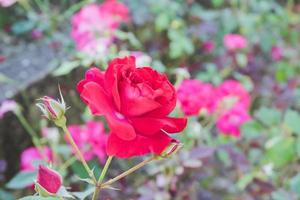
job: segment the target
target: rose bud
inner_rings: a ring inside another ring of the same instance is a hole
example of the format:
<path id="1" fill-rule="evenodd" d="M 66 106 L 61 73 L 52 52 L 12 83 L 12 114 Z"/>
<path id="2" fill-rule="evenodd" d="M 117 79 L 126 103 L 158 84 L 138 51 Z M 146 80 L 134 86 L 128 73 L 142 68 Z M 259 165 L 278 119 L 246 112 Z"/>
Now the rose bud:
<path id="1" fill-rule="evenodd" d="M 62 185 L 62 179 L 61 175 L 57 172 L 47 167 L 40 165 L 39 167 L 37 179 L 35 187 L 36 191 L 40 194 L 38 195 L 46 197 L 49 196 L 55 196 L 55 195 L 58 191 Z"/>
<path id="2" fill-rule="evenodd" d="M 44 116 L 48 119 L 54 121 L 57 125 L 64 124 L 66 119 L 65 120 L 65 115 L 64 117 L 67 108 L 66 107 L 64 100 L 61 94 L 61 101 L 53 99 L 53 98 L 46 96 L 40 99 L 43 102 L 41 103 L 36 104 L 41 110 Z"/>
<path id="3" fill-rule="evenodd" d="M 177 153 L 182 147 L 183 146 L 182 143 L 177 142 L 179 141 L 174 140 L 174 142 L 173 140 L 167 148 L 166 146 L 166 148 L 160 155 L 160 157 L 167 158 L 165 157 L 169 157 Z"/>

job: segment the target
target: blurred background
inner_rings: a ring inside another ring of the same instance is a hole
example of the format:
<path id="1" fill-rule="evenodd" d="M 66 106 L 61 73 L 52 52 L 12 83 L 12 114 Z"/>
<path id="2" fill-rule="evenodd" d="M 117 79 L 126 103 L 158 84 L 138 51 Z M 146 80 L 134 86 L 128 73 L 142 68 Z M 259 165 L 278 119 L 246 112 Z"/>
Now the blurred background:
<path id="1" fill-rule="evenodd" d="M 121 181 L 115 186 L 122 191 L 104 190 L 103 195 L 106 199 L 175 200 L 262 200 L 266 199 L 283 200 L 295 200 L 300 198 L 300 45 L 300 0 L 157 0 L 108 0 L 104 1 L 82 0 L 0 0 L 0 199 L 7 200 L 19 198 L 34 193 L 31 186 L 36 175 L 36 163 L 42 160 L 39 153 L 34 146 L 41 145 L 49 150 L 49 158 L 64 177 L 64 183 L 77 199 L 88 199 L 90 192 L 86 184 L 78 181 L 77 177 L 87 177 L 77 159 L 70 159 L 72 152 L 57 128 L 42 117 L 35 104 L 37 99 L 45 95 L 59 98 L 58 87 L 59 84 L 66 102 L 71 108 L 67 111 L 68 122 L 81 130 L 82 134 L 89 131 L 85 124 L 92 121 L 99 124 L 104 135 L 109 131 L 103 118 L 93 117 L 80 99 L 76 91 L 76 83 L 84 77 L 84 72 L 93 65 L 105 71 L 108 61 L 113 58 L 134 55 L 138 66 L 149 66 L 167 75 L 178 91 L 178 103 L 173 116 L 188 116 L 188 125 L 184 132 L 174 136 L 183 143 L 183 148 L 175 155 L 168 159 L 154 162 Z M 126 160 L 115 160 L 108 175 L 112 177 L 127 169 L 143 158 L 135 158 Z M 101 169 L 105 155 L 101 153 L 96 154 L 89 159 L 90 166 L 97 166 L 96 173 Z M 80 143 L 84 139 L 80 138 L 76 141 Z M 91 149 L 87 141 L 84 145 Z"/>

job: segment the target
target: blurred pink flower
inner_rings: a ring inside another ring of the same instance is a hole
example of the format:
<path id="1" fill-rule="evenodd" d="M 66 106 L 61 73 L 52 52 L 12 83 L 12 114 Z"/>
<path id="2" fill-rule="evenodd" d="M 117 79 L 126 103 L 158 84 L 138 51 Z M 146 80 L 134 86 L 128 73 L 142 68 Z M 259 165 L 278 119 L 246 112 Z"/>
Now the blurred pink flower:
<path id="1" fill-rule="evenodd" d="M 43 32 L 41 30 L 37 29 L 33 29 L 31 33 L 31 37 L 36 40 L 39 39 L 43 37 Z"/>
<path id="2" fill-rule="evenodd" d="M 103 124 L 101 122 L 89 121 L 85 124 L 85 126 L 76 125 L 72 125 L 68 126 L 68 128 L 75 142 L 78 146 L 79 148 L 82 152 L 86 160 L 90 160 L 95 156 L 97 156 L 101 162 L 105 161 L 106 155 L 106 149 L 107 135 L 105 132 Z"/>
<path id="3" fill-rule="evenodd" d="M 21 163 L 20 165 L 21 171 L 28 171 L 28 172 L 37 170 L 40 163 L 41 162 L 43 161 L 43 156 L 44 156 L 49 160 L 47 161 L 51 161 L 53 160 L 52 153 L 49 147 L 44 147 L 42 150 L 43 155 L 41 155 L 41 154 L 37 148 L 33 147 L 30 147 L 26 149 L 21 153 Z"/>
<path id="4" fill-rule="evenodd" d="M 247 109 L 240 104 L 236 104 L 229 110 L 220 115 L 217 120 L 216 125 L 217 128 L 222 134 L 229 135 L 236 137 L 240 137 L 240 127 L 246 122 L 250 120 L 251 120 L 251 118 L 248 113 Z"/>
<path id="5" fill-rule="evenodd" d="M 51 194 L 56 194 L 62 185 L 62 179 L 61 175 L 57 172 L 47 167 L 40 165 L 38 171 L 37 181 L 38 187 L 41 187 L 46 191 Z"/>
<path id="6" fill-rule="evenodd" d="M 11 111 L 16 111 L 14 110 L 18 109 L 18 106 L 16 102 L 12 100 L 5 100 L 0 106 L 0 119 L 3 118 L 4 114 Z"/>
<path id="7" fill-rule="evenodd" d="M 114 37 L 114 32 L 119 26 L 123 22 L 129 22 L 129 11 L 127 7 L 123 4 L 115 0 L 107 0 L 100 4 L 90 4 L 83 7 L 80 11 L 73 15 L 71 22 L 72 28 L 71 32 L 71 36 L 75 42 L 77 50 L 93 55 L 97 53 L 105 53 L 113 41 Z"/>
<path id="8" fill-rule="evenodd" d="M 204 109 L 208 111 L 209 112 L 211 112 L 213 108 L 214 88 L 211 84 L 207 83 L 204 83 L 199 80 L 193 79 L 195 80 L 189 79 L 191 80 L 184 80 L 179 87 L 177 91 L 178 100 L 179 100 L 182 109 L 185 115 L 198 115 L 201 110 Z"/>
<path id="9" fill-rule="evenodd" d="M 214 95 L 215 99 L 215 109 L 217 109 L 222 112 L 229 109 L 236 104 L 241 104 L 244 108 L 248 109 L 250 105 L 250 96 L 248 92 L 241 83 L 235 80 L 226 80 L 218 86 Z"/>
<path id="10" fill-rule="evenodd" d="M 4 62 L 6 59 L 6 57 L 2 55 L 0 55 L 0 63 Z"/>
<path id="11" fill-rule="evenodd" d="M 0 0 L 0 6 L 4 7 L 8 7 L 12 5 L 18 1 L 16 0 Z"/>
<path id="12" fill-rule="evenodd" d="M 214 41 L 210 40 L 206 41 L 202 44 L 202 47 L 206 53 L 209 53 L 213 52 L 213 51 L 215 47 L 215 45 Z"/>
<path id="13" fill-rule="evenodd" d="M 277 46 L 273 46 L 271 49 L 271 56 L 274 61 L 278 61 L 282 59 L 283 55 L 282 49 L 281 48 Z"/>
<path id="14" fill-rule="evenodd" d="M 232 51 L 236 51 L 234 50 L 246 48 L 247 44 L 247 40 L 244 36 L 237 34 L 228 34 L 224 36 L 223 42 L 225 46 L 228 49 L 226 50 Z"/>

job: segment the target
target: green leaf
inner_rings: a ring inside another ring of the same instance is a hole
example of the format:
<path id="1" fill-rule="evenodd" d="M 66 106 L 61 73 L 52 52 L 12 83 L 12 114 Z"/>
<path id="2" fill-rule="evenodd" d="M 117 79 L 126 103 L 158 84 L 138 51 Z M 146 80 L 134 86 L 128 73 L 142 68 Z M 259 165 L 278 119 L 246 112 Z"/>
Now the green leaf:
<path id="1" fill-rule="evenodd" d="M 84 191 L 80 192 L 73 192 L 73 195 L 80 199 L 80 200 L 84 200 L 85 199 L 93 193 L 95 188 L 93 187 L 91 187 L 89 188 Z"/>
<path id="2" fill-rule="evenodd" d="M 224 0 L 212 0 L 212 3 L 214 7 L 220 7 L 224 2 Z"/>
<path id="3" fill-rule="evenodd" d="M 170 25 L 170 19 L 168 13 L 164 12 L 160 13 L 157 17 L 155 21 L 155 28 L 157 32 L 160 32 L 167 29 Z"/>
<path id="4" fill-rule="evenodd" d="M 299 158 L 300 158 L 300 138 L 299 136 L 296 142 L 296 152 Z"/>
<path id="5" fill-rule="evenodd" d="M 297 175 L 293 177 L 290 181 L 290 187 L 292 191 L 296 193 L 300 196 L 300 189 L 299 191 L 300 187 L 300 173 L 297 174 Z"/>
<path id="6" fill-rule="evenodd" d="M 252 139 L 260 136 L 263 130 L 263 128 L 260 123 L 257 123 L 259 122 L 253 120 L 253 121 L 248 122 L 242 125 L 241 130 L 243 136 L 248 139 Z"/>
<path id="7" fill-rule="evenodd" d="M 21 189 L 29 186 L 33 184 L 35 179 L 36 179 L 37 173 L 38 172 L 20 172 L 12 178 L 6 185 L 7 188 L 12 189 Z"/>
<path id="8" fill-rule="evenodd" d="M 272 195 L 272 200 L 283 200 L 292 199 L 288 193 L 286 191 L 282 190 L 277 190 L 279 191 L 272 192 L 271 197 Z"/>
<path id="9" fill-rule="evenodd" d="M 294 133 L 300 134 L 300 117 L 299 113 L 293 110 L 287 110 L 284 117 L 284 124 Z"/>
<path id="10" fill-rule="evenodd" d="M 68 62 L 63 62 L 53 73 L 54 76 L 60 76 L 68 74 L 74 69 L 80 66 L 80 61 L 66 61 Z"/>
<path id="11" fill-rule="evenodd" d="M 282 137 L 284 136 L 280 137 L 273 138 L 273 140 L 267 143 L 268 146 L 263 161 L 266 163 L 271 163 L 273 164 L 275 168 L 280 168 L 286 165 L 294 158 L 295 154 L 295 143 L 294 138 L 290 137 Z"/>
<path id="12" fill-rule="evenodd" d="M 240 67 L 245 67 L 247 65 L 248 61 L 248 59 L 246 55 L 241 53 L 237 53 L 239 54 L 236 54 L 236 58 L 237 62 Z"/>
<path id="13" fill-rule="evenodd" d="M 61 186 L 56 194 L 57 196 L 62 197 L 69 198 L 73 198 L 74 200 L 74 197 L 68 192 L 64 186 Z"/>
<path id="14" fill-rule="evenodd" d="M 0 199 L 10 200 L 14 200 L 15 199 L 13 195 L 10 193 L 4 190 L 0 189 Z"/>
<path id="15" fill-rule="evenodd" d="M 275 125 L 279 124 L 281 120 L 281 112 L 279 110 L 271 108 L 263 107 L 261 107 L 255 114 L 255 115 L 259 121 L 260 121 L 264 124 L 268 126 Z"/>
<path id="16" fill-rule="evenodd" d="M 217 151 L 217 155 L 218 159 L 222 161 L 226 167 L 227 167 L 231 165 L 231 160 L 229 155 L 226 151 L 222 150 L 218 150 L 220 151 Z"/>
<path id="17" fill-rule="evenodd" d="M 28 196 L 24 197 L 18 200 L 59 200 L 59 198 L 57 197 L 48 197 L 34 196 Z"/>
<path id="18" fill-rule="evenodd" d="M 17 35 L 22 34 L 24 34 L 31 31 L 34 27 L 35 26 L 35 22 L 34 22 L 30 20 L 21 20 L 23 21 L 19 21 L 13 24 L 11 29 L 13 33 Z"/>

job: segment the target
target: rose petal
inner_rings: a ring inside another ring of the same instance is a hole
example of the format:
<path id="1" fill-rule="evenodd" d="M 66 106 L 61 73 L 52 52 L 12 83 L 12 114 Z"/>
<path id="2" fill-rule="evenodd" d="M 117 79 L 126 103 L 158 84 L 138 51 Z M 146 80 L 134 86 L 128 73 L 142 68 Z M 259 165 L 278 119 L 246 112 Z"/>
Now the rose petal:
<path id="1" fill-rule="evenodd" d="M 118 110 L 120 111 L 121 107 L 118 85 L 118 79 L 119 79 L 121 75 L 121 70 L 123 74 L 124 73 L 128 70 L 133 69 L 135 69 L 135 58 L 131 56 L 132 57 L 126 57 L 121 59 L 119 58 L 115 59 L 110 62 L 105 74 L 106 84 L 108 91 L 111 91 L 115 104 Z"/>
<path id="2" fill-rule="evenodd" d="M 158 154 L 162 153 L 165 148 L 170 144 L 173 139 L 166 134 L 162 132 L 160 132 L 150 137 L 145 137 L 141 135 L 137 135 L 137 136 L 134 140 L 130 141 L 126 141 L 119 138 L 115 133 L 111 133 L 108 139 L 107 152 L 108 155 L 115 156 L 121 158 L 126 158 L 134 156 L 139 156 L 150 153 Z"/>
<path id="3" fill-rule="evenodd" d="M 80 81 L 77 85 L 77 89 L 80 94 L 84 88 L 84 85 L 89 82 L 94 82 L 100 84 L 98 85 L 104 88 L 104 76 L 103 72 L 101 72 L 99 68 L 93 67 L 94 68 L 90 68 L 85 74 L 85 79 Z"/>
<path id="4" fill-rule="evenodd" d="M 37 181 L 47 192 L 55 194 L 58 191 L 62 184 L 62 178 L 60 174 L 53 170 L 44 166 L 40 165 L 39 167 Z"/>
<path id="5" fill-rule="evenodd" d="M 142 134 L 147 136 L 152 135 L 162 130 L 166 131 L 168 133 L 176 133 L 182 131 L 185 127 L 187 122 L 187 118 L 175 118 L 169 117 L 158 119 L 160 118 L 154 118 L 145 117 L 141 118 L 131 118 L 132 125 L 133 125 L 136 130 L 137 131 Z"/>
<path id="6" fill-rule="evenodd" d="M 93 114 L 104 115 L 108 115 L 112 113 L 114 109 L 114 107 L 109 99 L 108 95 L 107 94 L 101 86 L 94 82 L 89 82 L 85 84 L 82 91 L 80 95 L 83 100 L 87 103 Z"/>

